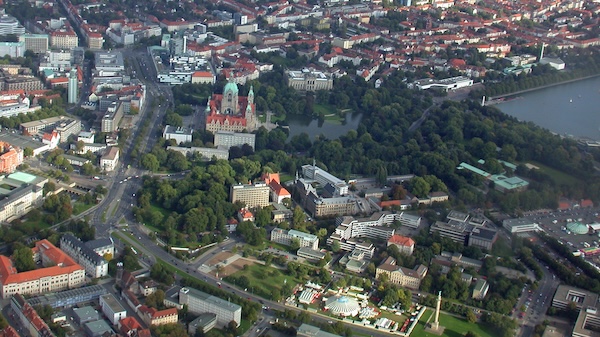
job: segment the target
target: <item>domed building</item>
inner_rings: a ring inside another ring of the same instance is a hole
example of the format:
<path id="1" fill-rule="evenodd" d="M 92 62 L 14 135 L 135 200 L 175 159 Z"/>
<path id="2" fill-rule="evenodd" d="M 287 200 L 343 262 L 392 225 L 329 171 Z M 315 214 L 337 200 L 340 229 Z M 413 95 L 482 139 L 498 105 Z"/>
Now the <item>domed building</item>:
<path id="1" fill-rule="evenodd" d="M 587 225 L 577 222 L 573 222 L 566 225 L 567 229 L 575 234 L 583 235 L 584 234 L 588 234 L 589 230 L 589 228 Z"/>
<path id="2" fill-rule="evenodd" d="M 239 88 L 231 77 L 225 86 L 222 95 L 218 94 L 213 94 L 207 105 L 206 111 L 207 115 L 206 120 L 206 130 L 214 133 L 218 131 L 227 131 L 240 132 L 244 130 L 251 132 L 257 128 L 253 88 L 252 85 L 247 96 L 239 96 Z"/>
<path id="3" fill-rule="evenodd" d="M 345 317 L 349 317 L 356 316 L 359 312 L 361 308 L 358 302 L 354 298 L 345 296 L 334 296 L 326 299 L 325 309 L 330 311 L 333 315 Z"/>

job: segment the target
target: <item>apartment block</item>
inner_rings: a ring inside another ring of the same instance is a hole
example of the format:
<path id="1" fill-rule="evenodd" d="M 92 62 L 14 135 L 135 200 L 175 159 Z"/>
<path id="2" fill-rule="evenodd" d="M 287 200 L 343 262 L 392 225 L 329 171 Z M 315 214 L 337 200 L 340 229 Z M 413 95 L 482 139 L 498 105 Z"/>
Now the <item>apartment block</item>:
<path id="1" fill-rule="evenodd" d="M 255 141 L 256 135 L 249 133 L 243 133 L 223 131 L 217 131 L 214 136 L 214 145 L 217 147 L 223 146 L 223 147 L 228 149 L 234 146 L 241 147 L 246 144 L 250 146 L 253 150 L 255 147 Z"/>
<path id="2" fill-rule="evenodd" d="M 178 312 L 176 308 L 170 308 L 162 310 L 158 310 L 154 308 L 143 305 L 138 308 L 138 312 L 143 321 L 149 326 L 156 325 L 160 325 L 176 323 L 178 322 Z"/>
<path id="3" fill-rule="evenodd" d="M 124 114 L 124 105 L 120 102 L 113 102 L 108 108 L 106 114 L 102 117 L 101 124 L 101 132 L 111 133 L 118 130 L 119 124 Z"/>
<path id="4" fill-rule="evenodd" d="M 115 146 L 111 146 L 101 158 L 100 161 L 100 167 L 105 171 L 113 171 L 115 170 L 119 160 L 119 148 Z"/>
<path id="5" fill-rule="evenodd" d="M 0 173 L 11 173 L 15 171 L 18 166 L 22 164 L 23 160 L 23 150 L 17 147 L 13 147 L 13 146 L 5 142 L 0 142 Z"/>
<path id="6" fill-rule="evenodd" d="M 265 207 L 269 205 L 270 187 L 263 182 L 260 182 L 252 184 L 244 184 L 232 185 L 230 189 L 230 199 L 232 203 L 239 202 L 237 201 L 244 203 L 246 207 L 250 208 L 259 207 Z"/>

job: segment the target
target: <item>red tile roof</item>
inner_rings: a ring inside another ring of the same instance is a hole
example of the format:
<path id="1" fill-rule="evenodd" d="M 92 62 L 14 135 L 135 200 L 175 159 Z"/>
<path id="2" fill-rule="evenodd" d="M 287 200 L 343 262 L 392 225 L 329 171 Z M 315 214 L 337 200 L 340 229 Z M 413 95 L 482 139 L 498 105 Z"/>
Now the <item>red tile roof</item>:
<path id="1" fill-rule="evenodd" d="M 415 242 L 412 238 L 394 234 L 388 241 L 388 243 L 390 243 L 398 245 L 407 247 L 414 246 Z"/>
<path id="2" fill-rule="evenodd" d="M 19 273 L 13 265 L 12 261 L 6 256 L 0 255 L 0 284 L 20 283 L 39 279 L 45 277 L 49 277 L 56 276 L 73 272 L 77 270 L 84 270 L 84 268 L 77 264 L 74 260 L 47 240 L 45 239 L 36 243 L 35 249 L 52 261 L 55 265 L 50 267 L 37 269 Z"/>

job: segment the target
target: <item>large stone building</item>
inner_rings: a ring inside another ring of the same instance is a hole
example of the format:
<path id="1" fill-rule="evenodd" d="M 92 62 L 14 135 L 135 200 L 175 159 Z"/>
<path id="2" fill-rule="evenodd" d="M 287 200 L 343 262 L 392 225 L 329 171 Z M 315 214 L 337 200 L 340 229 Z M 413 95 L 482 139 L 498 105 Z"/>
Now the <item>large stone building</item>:
<path id="1" fill-rule="evenodd" d="M 416 290 L 420 288 L 420 283 L 427 273 L 428 269 L 425 265 L 419 265 L 412 269 L 398 266 L 395 259 L 389 256 L 376 270 L 376 277 L 378 280 L 383 273 L 388 276 L 390 282 L 404 287 Z"/>
<path id="2" fill-rule="evenodd" d="M 29 174 L 21 172 L 16 172 L 7 176 L 0 176 L 0 185 L 6 186 L 0 189 L 0 222 L 11 221 L 28 213 L 32 208 L 41 204 L 43 196 L 43 186 L 48 180 L 47 178 L 39 177 Z"/>
<path id="3" fill-rule="evenodd" d="M 329 90 L 333 89 L 333 79 L 331 75 L 312 69 L 304 69 L 300 71 L 287 71 L 287 82 L 289 86 L 299 91 L 306 91 Z"/>
<path id="4" fill-rule="evenodd" d="M 108 261 L 103 256 L 104 254 L 100 255 L 86 243 L 81 242 L 78 238 L 67 232 L 61 239 L 60 244 L 61 249 L 85 268 L 86 274 L 93 278 L 99 278 L 108 275 Z"/>
<path id="5" fill-rule="evenodd" d="M 0 255 L 0 281 L 2 298 L 8 298 L 15 294 L 31 295 L 44 293 L 48 293 L 78 287 L 84 284 L 85 280 L 85 270 L 70 257 L 47 240 L 42 240 L 37 242 L 33 250 L 34 259 L 41 268 L 23 272 L 18 272 L 10 258 Z"/>
<path id="6" fill-rule="evenodd" d="M 222 95 L 218 94 L 213 94 L 207 105 L 206 130 L 214 133 L 218 131 L 227 131 L 240 132 L 244 130 L 249 132 L 253 131 L 257 128 L 257 124 L 253 88 L 251 87 L 247 96 L 239 96 L 239 88 L 231 77 L 229 81 L 225 86 Z"/>
<path id="7" fill-rule="evenodd" d="M 241 322 L 241 306 L 197 290 L 195 289 L 186 287 L 181 289 L 179 293 L 179 303 L 183 305 L 187 305 L 188 311 L 193 314 L 214 313 L 217 317 L 217 327 L 226 327 L 231 321 L 235 322 L 238 327 Z"/>

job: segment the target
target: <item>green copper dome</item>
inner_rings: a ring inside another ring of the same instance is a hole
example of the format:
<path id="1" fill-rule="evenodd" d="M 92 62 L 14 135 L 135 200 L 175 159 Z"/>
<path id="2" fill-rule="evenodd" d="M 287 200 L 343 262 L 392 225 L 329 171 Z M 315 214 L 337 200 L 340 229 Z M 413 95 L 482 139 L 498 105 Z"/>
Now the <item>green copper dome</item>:
<path id="1" fill-rule="evenodd" d="M 225 85 L 223 93 L 225 94 L 229 91 L 231 91 L 235 94 L 238 94 L 238 87 L 236 83 L 230 81 Z"/>

